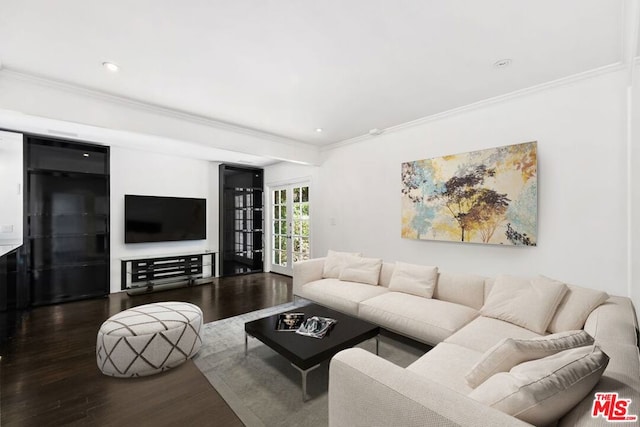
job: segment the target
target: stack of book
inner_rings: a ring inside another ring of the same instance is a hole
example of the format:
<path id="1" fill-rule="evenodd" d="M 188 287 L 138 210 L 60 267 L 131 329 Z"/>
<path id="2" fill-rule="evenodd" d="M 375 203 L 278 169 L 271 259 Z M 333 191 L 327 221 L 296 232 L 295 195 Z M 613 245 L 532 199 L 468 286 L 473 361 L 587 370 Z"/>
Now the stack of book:
<path id="1" fill-rule="evenodd" d="M 304 313 L 284 313 L 279 315 L 276 325 L 276 331 L 290 331 L 295 332 L 301 335 L 317 338 L 323 338 L 337 321 L 333 319 L 325 317 L 313 316 L 305 320 L 305 316 Z"/>
<path id="2" fill-rule="evenodd" d="M 336 322 L 336 320 L 330 318 L 315 316 L 308 319 L 300 326 L 296 332 L 301 335 L 314 337 L 315 338 L 323 338 L 331 328 Z"/>

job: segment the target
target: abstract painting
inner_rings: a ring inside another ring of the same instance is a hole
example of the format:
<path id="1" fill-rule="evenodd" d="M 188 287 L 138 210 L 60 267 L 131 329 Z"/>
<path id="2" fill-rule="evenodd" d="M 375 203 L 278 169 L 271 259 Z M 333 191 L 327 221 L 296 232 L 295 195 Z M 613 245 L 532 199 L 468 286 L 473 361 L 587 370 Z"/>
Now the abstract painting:
<path id="1" fill-rule="evenodd" d="M 529 142 L 466 153 L 402 163 L 402 237 L 412 239 L 527 246 L 537 246 L 537 142 Z"/>

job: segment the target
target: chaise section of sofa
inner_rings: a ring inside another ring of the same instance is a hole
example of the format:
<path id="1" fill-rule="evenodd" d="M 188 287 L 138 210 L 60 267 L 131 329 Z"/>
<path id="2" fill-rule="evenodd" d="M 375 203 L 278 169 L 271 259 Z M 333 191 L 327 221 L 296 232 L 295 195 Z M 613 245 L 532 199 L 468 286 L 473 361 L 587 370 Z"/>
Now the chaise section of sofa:
<path id="1" fill-rule="evenodd" d="M 488 349 L 505 337 L 531 338 L 539 335 L 520 327 L 495 319 L 479 317 L 430 351 L 404 370 L 370 353 L 357 349 L 346 350 L 335 356 L 331 363 L 329 388 L 330 426 L 358 425 L 352 411 L 358 411 L 370 425 L 384 425 L 392 420 L 377 412 L 385 399 L 393 400 L 395 405 L 412 412 L 393 413 L 395 425 L 427 425 L 453 425 L 476 426 L 481 419 L 481 425 L 529 425 L 486 406 L 468 397 L 473 390 L 465 380 L 465 376 Z M 607 302 L 593 311 L 587 320 L 586 331 L 594 337 L 596 343 L 609 357 L 609 363 L 593 390 L 558 421 L 558 426 L 601 426 L 610 425 L 606 418 L 592 416 L 595 393 L 615 393 L 622 399 L 629 399 L 628 415 L 640 415 L 640 359 L 636 335 L 637 322 L 631 300 L 623 297 L 611 297 Z M 359 389 L 357 398 L 344 401 L 346 393 L 354 393 Z M 439 393 L 432 399 L 429 390 Z M 474 418 L 461 415 L 476 414 Z M 556 399 L 564 398 L 560 394 Z"/>
<path id="2" fill-rule="evenodd" d="M 419 427 L 428 426 L 469 426 L 516 427 L 530 425 L 503 413 L 488 407 L 440 384 L 426 379 L 361 349 L 348 349 L 333 357 L 330 366 L 329 397 L 329 427 L 356 426 L 380 427 L 393 426 Z"/>
<path id="3" fill-rule="evenodd" d="M 379 325 L 386 329 L 413 339 L 433 346 L 445 339 L 476 317 L 479 313 L 475 309 L 465 306 L 435 299 L 431 299 L 399 292 L 387 292 L 378 296 L 362 301 L 359 307 L 359 316 L 363 319 Z"/>
<path id="4" fill-rule="evenodd" d="M 589 388 L 590 392 L 572 408 L 567 406 L 564 392 L 559 391 L 552 402 L 542 404 L 537 411 L 544 413 L 546 407 L 563 407 L 558 426 L 591 425 L 610 425 L 605 415 L 591 416 L 595 393 L 616 393 L 620 399 L 629 399 L 627 414 L 640 416 L 640 356 L 638 352 L 638 322 L 630 299 L 570 285 L 564 294 L 556 292 L 557 310 L 546 309 L 544 304 L 530 305 L 528 298 L 522 298 L 509 309 L 512 300 L 508 296 L 500 301 L 507 306 L 507 317 L 487 311 L 493 297 L 503 291 L 505 282 L 514 280 L 505 276 L 494 279 L 471 275 L 439 272 L 432 297 L 412 294 L 410 286 L 407 292 L 399 292 L 391 284 L 395 264 L 383 263 L 378 282 L 374 285 L 323 277 L 324 257 L 294 264 L 294 294 L 371 321 L 384 328 L 436 347 L 405 369 L 360 349 L 345 350 L 333 358 L 330 367 L 329 396 L 329 418 L 331 426 L 378 425 L 529 425 L 514 417 L 473 399 L 479 395 L 468 381 L 468 375 L 486 355 L 506 339 L 527 340 L 544 338 L 546 334 L 583 328 L 582 334 L 595 339 L 594 352 L 605 352 L 604 361 Z M 535 327 L 529 312 L 538 311 L 551 320 L 546 330 Z M 540 276 L 531 280 L 532 288 L 542 285 L 558 289 L 566 285 Z M 492 294 L 499 281 L 501 288 Z"/>

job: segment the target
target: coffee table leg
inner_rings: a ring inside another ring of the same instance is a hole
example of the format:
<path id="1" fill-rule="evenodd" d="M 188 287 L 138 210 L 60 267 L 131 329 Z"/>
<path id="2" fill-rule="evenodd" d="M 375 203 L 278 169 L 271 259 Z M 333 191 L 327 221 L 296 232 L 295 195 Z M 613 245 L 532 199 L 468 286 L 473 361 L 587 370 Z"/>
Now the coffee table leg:
<path id="1" fill-rule="evenodd" d="M 244 344 L 244 351 L 245 357 L 247 356 L 248 352 L 248 335 L 245 331 Z"/>
<path id="2" fill-rule="evenodd" d="M 376 345 L 375 346 L 375 354 L 378 355 L 379 355 L 379 338 L 377 335 L 375 338 Z"/>
<path id="3" fill-rule="evenodd" d="M 309 396 L 307 394 L 307 374 L 311 371 L 319 367 L 321 365 L 319 364 L 314 366 L 306 370 L 303 370 L 293 364 L 291 364 L 294 368 L 300 372 L 302 377 L 302 392 L 303 402 L 305 402 L 309 400 Z"/>

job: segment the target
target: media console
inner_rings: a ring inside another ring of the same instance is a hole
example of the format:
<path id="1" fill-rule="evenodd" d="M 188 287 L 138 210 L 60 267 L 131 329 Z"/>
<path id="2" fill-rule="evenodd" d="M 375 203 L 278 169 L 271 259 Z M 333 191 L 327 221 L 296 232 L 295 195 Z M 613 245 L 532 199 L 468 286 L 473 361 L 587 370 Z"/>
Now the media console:
<path id="1" fill-rule="evenodd" d="M 216 275 L 216 252 L 205 252 L 137 257 L 130 257 L 121 259 L 121 288 L 131 295 L 144 293 L 181 286 L 191 286 L 211 281 Z"/>

